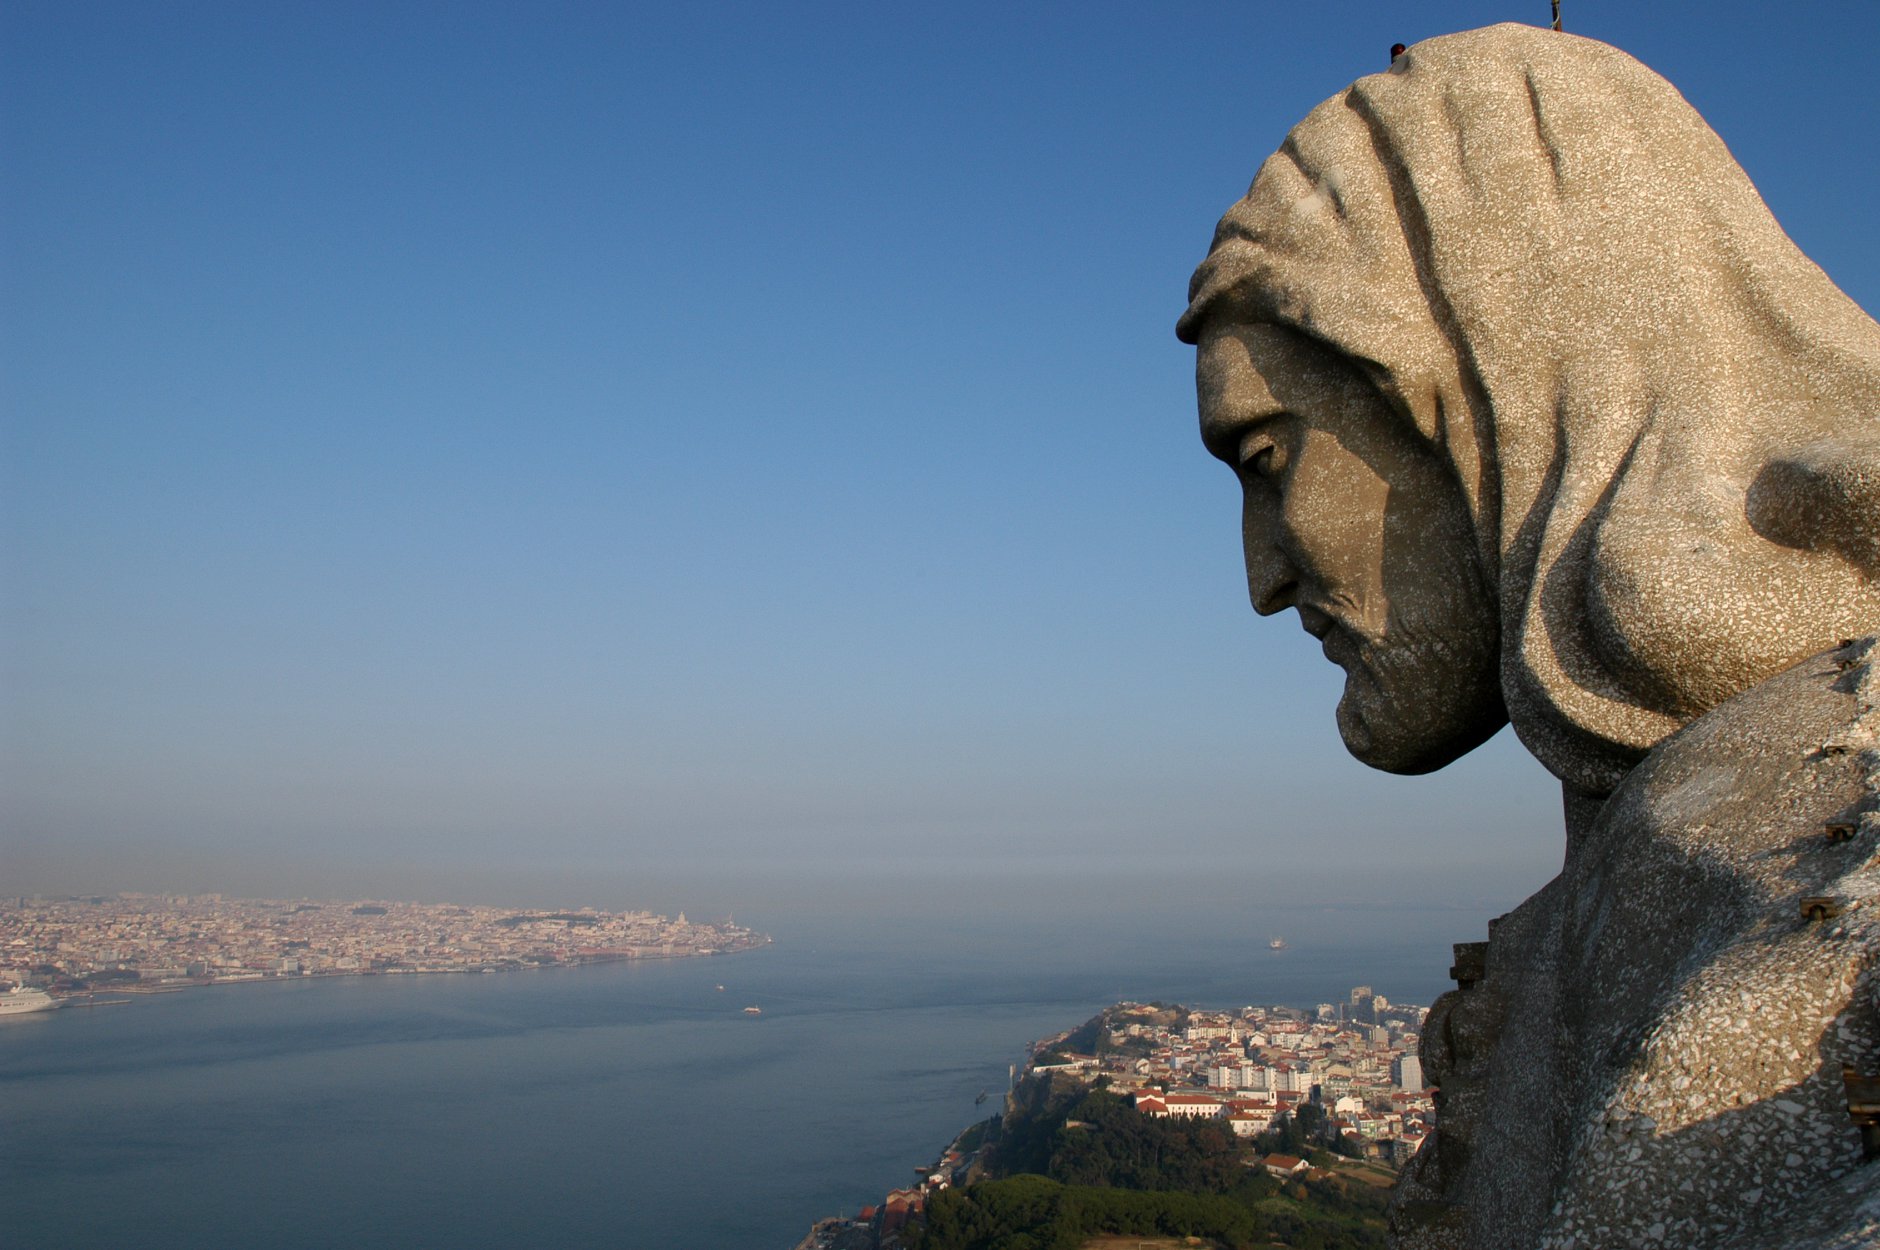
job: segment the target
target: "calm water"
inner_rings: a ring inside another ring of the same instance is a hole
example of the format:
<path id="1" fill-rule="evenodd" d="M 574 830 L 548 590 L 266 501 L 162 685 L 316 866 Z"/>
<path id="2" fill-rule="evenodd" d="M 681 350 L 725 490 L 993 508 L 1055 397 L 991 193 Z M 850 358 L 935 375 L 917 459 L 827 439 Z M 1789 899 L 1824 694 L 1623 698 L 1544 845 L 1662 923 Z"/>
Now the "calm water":
<path id="1" fill-rule="evenodd" d="M 997 1106 L 974 1107 L 979 1090 L 999 1092 L 1027 1040 L 1077 1023 L 1119 996 L 1205 1003 L 1322 1002 L 1366 981 L 1394 998 L 1425 1002 L 1442 989 L 1447 951 L 1439 941 L 1300 942 L 1277 956 L 1264 950 L 1254 921 L 1227 933 L 1170 916 L 1124 924 L 964 926 L 934 922 L 771 926 L 776 946 L 732 957 L 490 976 L 343 978 L 197 989 L 112 1007 L 0 1021 L 0 1197 L 8 1248 L 503 1247 L 545 1245 L 787 1250 L 818 1216 L 853 1210 L 912 1178 L 959 1129 Z"/>

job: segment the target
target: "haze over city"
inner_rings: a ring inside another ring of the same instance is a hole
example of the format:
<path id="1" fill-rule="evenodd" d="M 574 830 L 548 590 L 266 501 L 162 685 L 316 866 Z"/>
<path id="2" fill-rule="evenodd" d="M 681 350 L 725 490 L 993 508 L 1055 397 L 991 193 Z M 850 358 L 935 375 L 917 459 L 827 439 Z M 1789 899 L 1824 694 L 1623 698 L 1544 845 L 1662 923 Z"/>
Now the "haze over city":
<path id="1" fill-rule="evenodd" d="M 1308 899 L 1344 909 L 1398 890 L 1458 909 L 1458 939 L 1542 883 L 1561 858 L 1558 788 L 1508 735 L 1435 777 L 1386 778 L 1347 757 L 1331 718 L 1341 679 L 1291 617 L 1256 619 L 1241 584 L 1235 482 L 1196 439 L 1191 354 L 1171 333 L 1212 224 L 1311 105 L 1387 61 L 1389 45 L 1499 20 L 1546 21 L 1540 0 L 1523 4 L 782 6 L 11 4 L 0 17 L 4 412 L 4 809 L 0 890 L 166 890 L 758 913 L 941 891 L 979 906 L 1037 906 L 1112 879 L 1150 900 Z M 1565 0 L 1567 29 L 1617 44 L 1672 80 L 1723 137 L 1796 242 L 1865 308 L 1880 308 L 1871 65 L 1880 14 L 1870 3 L 1642 5 Z"/>

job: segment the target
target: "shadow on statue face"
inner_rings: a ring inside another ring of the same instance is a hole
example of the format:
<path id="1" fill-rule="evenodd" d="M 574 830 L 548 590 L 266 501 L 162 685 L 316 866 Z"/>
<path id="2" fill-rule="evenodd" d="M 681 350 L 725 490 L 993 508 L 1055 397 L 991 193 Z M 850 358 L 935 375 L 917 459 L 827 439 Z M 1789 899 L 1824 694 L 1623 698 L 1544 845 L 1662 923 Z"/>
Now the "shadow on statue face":
<path id="1" fill-rule="evenodd" d="M 1348 360 L 1285 327 L 1234 323 L 1219 315 L 1207 319 L 1198 338 L 1197 389 L 1204 441 L 1212 453 L 1237 471 L 1243 490 L 1243 541 L 1250 599 L 1261 616 L 1291 607 L 1347 677 L 1336 720 L 1348 749 L 1365 764 L 1394 773 L 1420 773 L 1439 768 L 1484 742 L 1508 720 L 1499 685 L 1499 632 L 1495 601 L 1482 568 L 1468 511 L 1454 476 Z"/>

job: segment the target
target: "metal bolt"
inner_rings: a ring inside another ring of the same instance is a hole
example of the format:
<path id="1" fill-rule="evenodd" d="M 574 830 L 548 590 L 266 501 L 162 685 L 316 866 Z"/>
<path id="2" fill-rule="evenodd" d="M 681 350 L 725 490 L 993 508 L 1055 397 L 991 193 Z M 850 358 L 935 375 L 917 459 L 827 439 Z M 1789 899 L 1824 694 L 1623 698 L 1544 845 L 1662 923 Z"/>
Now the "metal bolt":
<path id="1" fill-rule="evenodd" d="M 1840 905 L 1834 898 L 1825 896 L 1809 896 L 1801 899 L 1799 903 L 1801 914 L 1805 920 L 1818 923 L 1839 915 L 1842 909 Z"/>

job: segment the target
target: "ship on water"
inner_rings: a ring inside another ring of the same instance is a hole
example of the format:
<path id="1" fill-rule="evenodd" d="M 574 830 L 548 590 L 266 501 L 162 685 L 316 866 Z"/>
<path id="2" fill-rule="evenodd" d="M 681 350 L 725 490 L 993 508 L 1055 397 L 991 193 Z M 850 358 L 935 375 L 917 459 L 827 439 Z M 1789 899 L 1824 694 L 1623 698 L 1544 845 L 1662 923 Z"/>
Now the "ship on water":
<path id="1" fill-rule="evenodd" d="M 43 990 L 20 986 L 4 994 L 0 994 L 0 1016 L 23 1014 L 53 1009 L 59 1004 Z"/>
<path id="2" fill-rule="evenodd" d="M 1289 944 L 1281 937 L 1273 937 L 1268 943 L 1268 949 L 1274 951 L 1282 951 L 1289 948 Z"/>

